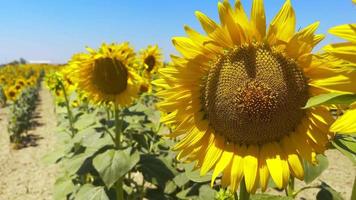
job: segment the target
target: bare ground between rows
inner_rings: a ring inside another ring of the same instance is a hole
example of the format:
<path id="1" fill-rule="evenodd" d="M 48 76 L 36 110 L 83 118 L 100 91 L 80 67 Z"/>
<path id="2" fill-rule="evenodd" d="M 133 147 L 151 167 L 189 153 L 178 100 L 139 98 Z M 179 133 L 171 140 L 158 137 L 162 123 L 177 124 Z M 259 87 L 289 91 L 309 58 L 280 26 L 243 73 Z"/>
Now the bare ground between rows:
<path id="1" fill-rule="evenodd" d="M 8 107 L 0 110 L 0 194 L 0 200 L 46 200 L 53 199 L 52 197 L 53 185 L 55 180 L 56 166 L 47 166 L 42 164 L 41 160 L 44 155 L 53 149 L 55 142 L 54 132 L 56 124 L 56 120 L 53 108 L 53 102 L 52 97 L 47 89 L 41 89 L 39 93 L 39 101 L 33 117 L 33 127 L 29 130 L 25 139 L 24 148 L 17 150 L 12 149 L 9 140 L 7 129 L 7 116 L 9 111 Z"/>

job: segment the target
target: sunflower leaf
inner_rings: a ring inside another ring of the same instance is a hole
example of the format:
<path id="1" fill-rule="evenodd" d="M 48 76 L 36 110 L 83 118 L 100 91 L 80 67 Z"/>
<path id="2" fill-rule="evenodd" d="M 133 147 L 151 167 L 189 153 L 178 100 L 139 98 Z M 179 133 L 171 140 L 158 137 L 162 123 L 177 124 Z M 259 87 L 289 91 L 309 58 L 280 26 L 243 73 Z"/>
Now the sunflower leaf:
<path id="1" fill-rule="evenodd" d="M 333 141 L 332 142 L 333 146 L 337 149 L 343 154 L 347 157 L 355 164 L 356 164 L 356 138 L 351 136 L 343 136 L 337 135 Z"/>
<path id="2" fill-rule="evenodd" d="M 84 184 L 79 190 L 79 191 L 75 197 L 75 199 L 82 200 L 109 200 L 109 199 L 105 191 L 104 187 L 96 187 L 90 184 Z"/>
<path id="3" fill-rule="evenodd" d="M 120 150 L 110 149 L 106 151 L 105 152 L 98 155 L 93 159 L 93 164 L 96 170 L 98 171 L 106 186 L 109 188 L 121 177 L 123 176 L 133 168 L 138 162 L 140 158 L 139 154 L 136 152 L 131 154 L 129 150 L 129 149 L 124 150 Z"/>
<path id="4" fill-rule="evenodd" d="M 318 163 L 317 165 L 313 165 L 309 163 L 305 160 L 303 160 L 304 169 L 305 173 L 305 180 L 304 178 L 305 183 L 309 184 L 310 183 L 320 176 L 325 169 L 327 169 L 328 165 L 328 161 L 326 156 L 319 154 L 316 158 Z"/>
<path id="5" fill-rule="evenodd" d="M 310 98 L 307 103 L 306 106 L 303 107 L 304 109 L 316 106 L 323 104 L 343 104 L 348 105 L 356 101 L 356 94 L 347 94 L 333 93 L 329 93 L 327 94 L 323 94 L 316 96 Z"/>

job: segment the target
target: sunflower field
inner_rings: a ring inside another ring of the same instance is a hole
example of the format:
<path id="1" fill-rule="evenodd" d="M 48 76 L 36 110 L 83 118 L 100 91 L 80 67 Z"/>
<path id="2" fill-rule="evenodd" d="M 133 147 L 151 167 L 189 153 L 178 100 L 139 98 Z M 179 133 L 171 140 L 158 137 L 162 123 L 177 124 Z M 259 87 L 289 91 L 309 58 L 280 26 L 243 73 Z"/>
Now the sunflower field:
<path id="1" fill-rule="evenodd" d="M 165 59 L 163 50 L 155 43 L 137 51 L 133 47 L 130 41 L 109 43 L 103 43 L 97 48 L 86 47 L 80 52 L 73 54 L 67 63 L 62 65 L 17 63 L 0 66 L 0 131 L 1 135 L 0 172 L 0 199 L 108 200 L 164 199 L 173 200 L 288 200 L 297 199 L 338 200 L 356 199 L 356 24 L 342 24 L 330 27 L 327 33 L 318 33 L 319 20 L 300 29 L 296 22 L 297 16 L 290 0 L 285 0 L 283 5 L 268 23 L 264 0 L 251 0 L 251 13 L 244 9 L 240 0 L 222 0 L 217 3 L 218 22 L 197 10 L 195 15 L 204 33 L 199 32 L 187 25 L 183 26 L 186 36 L 172 37 L 172 43 L 178 54 Z M 331 34 L 341 42 L 324 43 L 320 49 L 315 49 L 318 44 L 327 39 Z"/>

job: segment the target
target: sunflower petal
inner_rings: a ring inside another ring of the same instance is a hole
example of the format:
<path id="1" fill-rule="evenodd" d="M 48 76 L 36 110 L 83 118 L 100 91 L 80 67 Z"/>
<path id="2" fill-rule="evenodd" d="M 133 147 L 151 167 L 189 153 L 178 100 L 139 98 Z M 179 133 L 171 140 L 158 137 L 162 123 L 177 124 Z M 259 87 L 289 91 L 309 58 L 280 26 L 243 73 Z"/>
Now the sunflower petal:
<path id="1" fill-rule="evenodd" d="M 329 33 L 342 38 L 351 42 L 356 43 L 356 24 L 345 24 L 343 25 L 337 26 L 330 29 L 329 32 Z"/>
<path id="2" fill-rule="evenodd" d="M 221 156 L 221 157 L 217 163 L 216 164 L 212 177 L 211 182 L 211 186 L 213 186 L 215 180 L 220 173 L 224 171 L 225 168 L 229 165 L 233 158 L 234 152 L 234 148 L 233 144 L 226 144 L 225 149 Z"/>
<path id="3" fill-rule="evenodd" d="M 256 178 L 258 171 L 258 164 L 259 150 L 258 146 L 254 145 L 250 145 L 247 149 L 246 153 L 243 159 L 244 169 L 244 174 L 247 192 L 248 191 L 250 194 L 252 190 L 253 191 Z"/>
<path id="4" fill-rule="evenodd" d="M 344 115 L 337 119 L 335 123 L 331 126 L 330 131 L 334 132 L 350 134 L 351 133 L 356 133 L 356 109 L 355 109 L 347 111 Z"/>
<path id="5" fill-rule="evenodd" d="M 257 33 L 257 37 L 259 41 L 262 41 L 266 34 L 266 18 L 264 9 L 263 0 L 254 0 L 253 2 L 251 14 L 251 21 Z"/>
<path id="6" fill-rule="evenodd" d="M 275 44 L 280 40 L 287 42 L 293 35 L 295 31 L 296 21 L 295 14 L 293 8 L 292 8 L 290 0 L 287 0 L 279 12 L 272 21 L 269 28 L 267 35 L 268 40 L 271 44 Z"/>

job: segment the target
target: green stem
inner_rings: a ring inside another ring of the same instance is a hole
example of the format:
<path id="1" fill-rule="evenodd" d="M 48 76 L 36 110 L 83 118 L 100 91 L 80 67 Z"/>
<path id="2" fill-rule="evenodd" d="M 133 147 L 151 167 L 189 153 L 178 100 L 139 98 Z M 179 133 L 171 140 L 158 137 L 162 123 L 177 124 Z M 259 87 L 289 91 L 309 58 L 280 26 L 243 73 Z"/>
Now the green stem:
<path id="1" fill-rule="evenodd" d="M 291 176 L 289 180 L 289 182 L 287 190 L 287 196 L 292 197 L 293 197 L 294 193 L 295 183 L 295 178 Z"/>
<path id="2" fill-rule="evenodd" d="M 116 189 L 116 196 L 117 200 L 124 200 L 124 196 L 123 185 L 123 177 L 121 177 L 116 183 L 115 185 Z"/>
<path id="3" fill-rule="evenodd" d="M 236 191 L 234 194 L 234 200 L 238 200 L 238 198 L 239 200 L 238 195 Z"/>
<path id="4" fill-rule="evenodd" d="M 121 142 L 122 124 L 122 120 L 120 120 L 119 112 L 120 112 L 118 107 L 116 103 L 114 106 L 114 110 L 115 128 L 115 144 L 117 149 L 119 149 L 121 146 Z M 116 193 L 117 200 L 124 200 L 123 182 L 124 176 L 120 178 L 119 178 L 115 185 Z"/>
<path id="5" fill-rule="evenodd" d="M 353 187 L 351 197 L 351 199 L 356 199 L 356 177 L 355 175 L 354 184 L 353 182 Z"/>
<path id="6" fill-rule="evenodd" d="M 116 148 L 120 148 L 121 146 L 121 141 L 122 125 L 122 120 L 120 120 L 119 112 L 120 112 L 118 107 L 117 105 L 113 106 L 115 107 L 114 113 L 115 123 L 115 137 L 116 141 L 115 139 Z"/>
<path id="7" fill-rule="evenodd" d="M 242 200 L 248 200 L 250 199 L 250 195 L 247 191 L 245 182 L 244 177 L 240 183 L 240 188 L 239 199 Z"/>
<path id="8" fill-rule="evenodd" d="M 69 100 L 67 95 L 66 90 L 62 82 L 60 80 L 59 82 L 60 86 L 63 92 L 64 97 L 65 99 L 66 105 L 68 116 L 69 123 L 70 127 L 70 130 L 72 134 L 71 136 L 74 137 L 75 133 L 75 131 L 73 123 L 73 116 L 71 111 L 70 106 Z"/>

